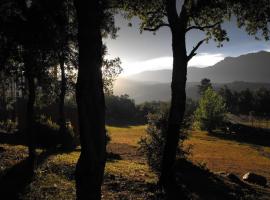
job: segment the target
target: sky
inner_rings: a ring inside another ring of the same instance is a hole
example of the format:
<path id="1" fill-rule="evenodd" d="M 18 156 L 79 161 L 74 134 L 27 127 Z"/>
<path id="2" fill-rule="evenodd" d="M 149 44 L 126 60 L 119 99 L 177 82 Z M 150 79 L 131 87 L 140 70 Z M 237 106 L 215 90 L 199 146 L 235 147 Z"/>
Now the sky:
<path id="1" fill-rule="evenodd" d="M 139 20 L 135 18 L 132 21 L 132 27 L 128 26 L 129 21 L 125 20 L 119 15 L 115 17 L 116 26 L 120 27 L 117 39 L 111 39 L 109 38 L 104 41 L 108 48 L 108 57 L 111 58 L 120 57 L 123 69 L 122 76 L 126 76 L 144 71 L 164 69 L 172 69 L 172 64 L 171 34 L 168 27 L 162 27 L 154 36 L 152 32 L 144 31 L 141 35 L 139 29 Z M 203 44 L 198 51 L 198 55 L 193 58 L 189 63 L 189 66 L 198 67 L 204 67 L 211 66 L 222 60 L 226 57 L 236 57 L 244 54 L 261 51 L 270 51 L 270 41 L 265 41 L 263 40 L 259 41 L 254 39 L 254 36 L 250 36 L 242 29 L 237 28 L 235 21 L 233 21 L 224 23 L 223 25 L 227 31 L 230 41 L 228 42 L 224 42 L 224 47 L 218 48 L 215 42 L 211 41 L 207 44 Z M 186 40 L 188 53 L 197 43 L 197 42 L 204 38 L 203 32 L 197 31 L 192 31 L 187 34 Z"/>

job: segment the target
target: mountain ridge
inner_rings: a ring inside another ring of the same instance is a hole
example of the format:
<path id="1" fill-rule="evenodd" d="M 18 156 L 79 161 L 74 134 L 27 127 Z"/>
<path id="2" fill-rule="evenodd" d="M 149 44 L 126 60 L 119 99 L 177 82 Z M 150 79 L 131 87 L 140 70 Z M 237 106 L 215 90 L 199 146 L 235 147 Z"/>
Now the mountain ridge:
<path id="1" fill-rule="evenodd" d="M 193 67 L 188 67 L 187 82 L 198 82 L 204 78 L 209 78 L 212 82 L 219 83 L 227 83 L 236 81 L 253 82 L 261 82 L 270 83 L 270 52 L 264 51 L 259 52 L 246 54 L 236 57 L 228 57 L 212 66 L 207 67 L 203 68 Z M 147 81 L 154 82 L 166 83 L 170 82 L 172 74 L 172 70 L 168 69 L 162 70 L 145 71 L 137 74 L 127 76 L 126 78 L 132 80 L 143 82 Z"/>
<path id="2" fill-rule="evenodd" d="M 226 85 L 231 89 L 237 91 L 248 89 L 255 90 L 264 87 L 270 90 L 270 52 L 261 51 L 261 52 L 247 54 L 236 57 L 228 57 L 221 61 L 215 65 L 204 68 L 188 67 L 188 80 L 186 90 L 188 98 L 199 99 L 198 89 L 201 79 L 205 78 L 209 78 L 213 84 L 214 88 L 218 89 Z M 170 100 L 171 93 L 170 86 L 172 71 L 165 68 L 164 70 L 148 71 L 126 77 L 127 78 L 118 78 L 114 86 L 114 92 L 116 95 L 127 94 L 134 99 L 136 103 L 141 103 L 145 101 L 151 101 L 155 100 L 166 101 Z"/>

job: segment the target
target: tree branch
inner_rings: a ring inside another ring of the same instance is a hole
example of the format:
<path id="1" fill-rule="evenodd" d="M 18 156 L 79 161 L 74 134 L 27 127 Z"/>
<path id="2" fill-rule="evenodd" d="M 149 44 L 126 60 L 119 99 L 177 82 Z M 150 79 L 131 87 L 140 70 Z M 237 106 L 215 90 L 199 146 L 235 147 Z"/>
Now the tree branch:
<path id="1" fill-rule="evenodd" d="M 156 31 L 162 27 L 167 26 L 165 27 L 170 27 L 170 25 L 165 23 L 163 23 L 156 26 L 157 27 L 149 28 L 143 28 L 143 30 L 150 31 Z"/>
<path id="2" fill-rule="evenodd" d="M 187 60 L 190 61 L 193 57 L 197 55 L 196 51 L 197 51 L 200 46 L 207 40 L 205 39 L 204 39 L 199 42 L 198 43 L 192 50 L 190 54 L 188 55 Z"/>
<path id="3" fill-rule="evenodd" d="M 206 29 L 208 29 L 213 28 L 221 23 L 222 22 L 218 22 L 216 23 L 211 25 L 203 26 L 191 26 L 186 29 L 186 33 L 191 30 L 194 29 L 200 30 L 203 31 Z"/>

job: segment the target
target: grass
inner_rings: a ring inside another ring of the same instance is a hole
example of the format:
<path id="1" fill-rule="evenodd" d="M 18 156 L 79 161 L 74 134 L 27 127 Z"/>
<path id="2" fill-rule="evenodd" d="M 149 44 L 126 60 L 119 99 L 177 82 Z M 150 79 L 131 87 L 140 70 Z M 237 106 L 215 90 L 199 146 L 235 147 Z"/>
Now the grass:
<path id="1" fill-rule="evenodd" d="M 105 172 L 105 179 L 103 187 L 103 199 L 109 200 L 118 199 L 148 199 L 153 197 L 154 193 L 152 189 L 158 178 L 150 170 L 144 158 L 137 150 L 140 138 L 145 135 L 145 130 L 146 126 L 131 126 L 129 127 L 107 127 L 111 137 L 111 141 L 109 145 L 108 150 L 115 154 L 119 154 L 120 158 L 107 162 Z M 191 160 L 196 163 L 204 164 L 212 171 L 222 171 L 231 172 L 241 176 L 246 172 L 251 171 L 266 176 L 270 182 L 270 147 L 257 146 L 219 138 L 210 135 L 205 132 L 197 131 L 192 131 L 189 139 L 185 141 L 184 146 L 193 145 Z M 51 155 L 47 159 L 37 170 L 31 184 L 27 186 L 21 195 L 21 199 L 29 200 L 36 199 L 47 200 L 60 199 L 75 199 L 75 190 L 74 171 L 79 154 L 78 150 L 68 153 L 64 153 Z M 1 158 L 0 163 L 0 178 L 6 169 L 15 165 L 26 158 L 27 154 L 27 150 L 26 146 L 2 144 L 0 146 L 5 150 L 0 153 Z"/>
<path id="2" fill-rule="evenodd" d="M 191 135 L 190 139 L 185 142 L 185 145 L 193 145 L 191 160 L 200 163 L 204 163 L 210 170 L 215 171 L 222 171 L 231 172 L 241 176 L 246 173 L 250 171 L 266 176 L 270 182 L 270 158 L 263 154 L 263 152 L 269 152 L 270 148 L 266 147 L 260 147 L 247 144 L 240 143 L 233 141 L 220 139 L 209 135 L 206 132 L 194 131 Z"/>
<path id="3" fill-rule="evenodd" d="M 110 127 L 110 126 L 106 128 L 108 128 L 109 134 L 111 137 L 112 138 L 111 143 L 115 143 L 126 144 L 134 146 L 138 146 L 138 141 L 139 141 L 141 137 L 145 135 L 145 132 L 146 126 L 137 126 L 123 127 L 125 128 L 119 127 Z"/>

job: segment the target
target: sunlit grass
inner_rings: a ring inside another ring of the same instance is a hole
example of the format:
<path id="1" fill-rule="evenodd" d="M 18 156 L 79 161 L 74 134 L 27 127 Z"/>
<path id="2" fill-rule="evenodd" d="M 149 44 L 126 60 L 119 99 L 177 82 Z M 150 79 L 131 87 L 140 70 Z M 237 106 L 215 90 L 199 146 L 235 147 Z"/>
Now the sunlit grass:
<path id="1" fill-rule="evenodd" d="M 138 126 L 120 127 L 114 127 L 108 126 L 109 135 L 111 136 L 111 143 L 119 143 L 131 145 L 136 146 L 138 146 L 138 141 L 139 141 L 141 137 L 145 135 L 145 132 L 146 126 Z"/>
<path id="2" fill-rule="evenodd" d="M 193 145 L 192 153 L 189 158 L 196 163 L 204 164 L 212 171 L 223 171 L 235 173 L 240 176 L 247 172 L 251 171 L 266 176 L 270 181 L 270 151 L 270 147 L 259 146 L 255 146 L 245 143 L 240 143 L 236 141 L 223 139 L 210 135 L 206 132 L 198 131 L 192 131 L 189 138 L 184 142 L 184 146 Z M 80 154 L 79 148 L 75 151 L 67 153 L 60 153 L 49 156 L 45 162 L 37 169 L 33 181 L 23 195 L 21 199 L 51 199 L 75 199 L 75 186 L 74 173 L 76 164 Z M 146 163 L 145 159 L 141 159 L 141 155 L 136 155 L 136 159 L 132 156 L 124 156 L 118 160 L 113 160 L 106 163 L 105 173 L 106 181 L 112 181 L 109 175 L 123 178 L 116 180 L 122 180 L 137 181 L 145 183 L 157 183 L 157 178 Z M 146 126 L 132 126 L 128 127 L 107 127 L 110 133 L 111 139 L 110 146 L 124 146 L 120 153 L 134 155 L 131 153 L 137 149 L 133 147 L 138 147 L 138 142 L 142 136 L 145 136 L 145 132 Z M 1 161 L 1 163 L 11 167 L 27 157 L 27 147 L 19 145 L 1 145 L 5 150 L 6 159 Z M 104 191 L 108 196 L 108 191 Z M 124 193 L 129 191 L 124 191 Z"/>
<path id="3" fill-rule="evenodd" d="M 109 173 L 118 176 L 122 176 L 128 179 L 130 179 L 139 180 L 143 178 L 144 181 L 147 182 L 155 182 L 157 179 L 155 175 L 151 172 L 147 164 L 145 163 L 141 163 L 136 161 L 126 160 L 118 160 L 120 161 L 111 162 L 107 162 L 106 167 L 106 173 Z"/>
<path id="4" fill-rule="evenodd" d="M 190 139 L 185 142 L 185 145 L 193 145 L 192 154 L 190 157 L 194 162 L 205 163 L 207 167 L 213 171 L 223 171 L 232 172 L 242 176 L 245 173 L 250 171 L 264 175 L 270 179 L 270 159 L 263 155 L 261 151 L 265 151 L 269 152 L 270 148 L 256 148 L 252 145 L 239 143 L 235 141 L 225 140 L 210 136 L 206 132 L 194 131 Z"/>

